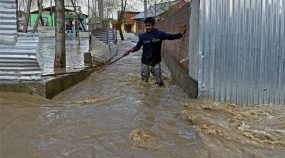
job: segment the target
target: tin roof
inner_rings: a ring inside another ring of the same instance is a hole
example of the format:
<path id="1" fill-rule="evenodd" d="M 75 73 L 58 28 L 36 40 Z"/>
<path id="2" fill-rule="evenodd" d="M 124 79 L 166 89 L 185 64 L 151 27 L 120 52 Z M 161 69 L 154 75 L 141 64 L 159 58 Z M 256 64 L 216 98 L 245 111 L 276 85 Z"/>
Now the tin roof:
<path id="1" fill-rule="evenodd" d="M 51 6 L 53 7 L 47 7 L 42 9 L 42 11 L 51 11 L 52 8 L 53 12 L 55 11 L 55 6 Z M 73 10 L 69 9 L 66 7 L 65 6 L 65 11 L 68 12 L 72 12 L 70 13 L 74 12 L 75 15 L 74 8 Z M 35 11 L 30 12 L 30 14 L 34 14 L 38 13 L 39 10 L 35 10 Z M 85 16 L 88 17 L 88 15 L 83 13 L 82 12 L 81 16 Z"/>
<path id="2" fill-rule="evenodd" d="M 147 17 L 154 17 L 163 13 L 169 9 L 169 8 L 173 6 L 179 2 L 181 1 L 175 0 L 177 1 L 172 1 L 168 2 L 158 3 L 149 7 L 147 10 Z M 133 20 L 140 19 L 144 19 L 144 12 L 141 12 L 132 18 Z"/>
<path id="3" fill-rule="evenodd" d="M 136 21 L 132 19 L 137 13 L 136 14 L 132 13 L 125 13 L 123 19 L 123 21 L 127 24 L 134 24 L 135 22 Z"/>

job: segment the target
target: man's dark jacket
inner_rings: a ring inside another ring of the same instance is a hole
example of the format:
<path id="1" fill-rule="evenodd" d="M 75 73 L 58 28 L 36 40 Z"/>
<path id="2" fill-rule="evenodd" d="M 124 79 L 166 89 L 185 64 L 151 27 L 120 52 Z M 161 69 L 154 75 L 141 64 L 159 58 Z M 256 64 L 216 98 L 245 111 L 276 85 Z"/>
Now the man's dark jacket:
<path id="1" fill-rule="evenodd" d="M 162 41 L 167 39 L 170 40 L 178 39 L 182 37 L 182 35 L 181 33 L 175 34 L 169 34 L 159 30 L 160 29 L 154 28 L 154 30 L 150 33 L 146 32 L 141 35 L 140 34 L 139 40 L 136 46 L 132 48 L 134 52 L 135 51 L 139 50 L 143 45 L 143 51 L 141 61 L 144 64 L 148 65 L 153 66 L 161 62 L 161 47 Z"/>

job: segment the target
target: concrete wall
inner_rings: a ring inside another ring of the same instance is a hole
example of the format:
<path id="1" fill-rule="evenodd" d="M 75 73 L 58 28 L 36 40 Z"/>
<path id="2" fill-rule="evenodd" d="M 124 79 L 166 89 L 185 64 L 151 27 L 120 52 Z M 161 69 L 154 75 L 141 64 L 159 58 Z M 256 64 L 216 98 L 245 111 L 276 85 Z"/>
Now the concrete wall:
<path id="1" fill-rule="evenodd" d="M 191 39 L 189 42 L 189 52 L 188 56 L 189 60 L 189 76 L 195 80 L 198 81 L 199 60 L 199 14 L 200 4 L 200 0 L 192 0 L 191 2 L 190 9 L 191 11 L 189 24 L 191 29 L 189 31 L 189 38 Z"/>
<path id="2" fill-rule="evenodd" d="M 51 80 L 47 82 L 46 81 L 45 88 L 45 93 L 44 97 L 48 98 L 49 99 L 53 98 L 54 96 L 67 89 L 84 80 L 93 72 L 91 71 L 82 71 L 80 72 L 71 74 L 60 77 L 56 77 L 58 78 Z"/>
<path id="3" fill-rule="evenodd" d="M 189 77 L 189 76 L 177 63 L 170 55 L 169 53 L 165 53 L 165 59 L 164 59 L 167 66 L 171 72 L 171 75 L 173 84 L 177 85 L 182 88 L 185 93 L 191 98 L 197 98 L 198 90 L 198 83 L 194 80 Z"/>
<path id="4" fill-rule="evenodd" d="M 189 59 L 189 44 L 191 40 L 189 40 L 190 27 L 189 22 L 190 22 L 191 8 L 191 2 L 186 4 L 181 8 L 173 13 L 164 20 L 160 21 L 156 23 L 156 27 L 168 33 L 177 33 L 182 32 L 184 24 L 186 24 L 187 33 L 181 39 L 172 41 L 168 40 L 163 42 L 162 51 L 162 55 L 165 59 L 166 64 L 170 70 L 173 78 L 173 83 L 179 86 L 187 93 L 190 98 L 196 98 L 198 93 L 198 82 L 189 76 L 189 62 L 188 57 Z"/>
<path id="5" fill-rule="evenodd" d="M 13 92 L 26 93 L 35 94 L 51 99 L 56 95 L 65 90 L 71 87 L 87 78 L 92 72 L 93 71 L 80 71 L 82 72 L 74 73 L 62 76 L 57 76 L 53 79 L 49 79 L 48 81 L 36 82 L 29 82 L 9 83 L 0 83 L 0 92 Z"/>

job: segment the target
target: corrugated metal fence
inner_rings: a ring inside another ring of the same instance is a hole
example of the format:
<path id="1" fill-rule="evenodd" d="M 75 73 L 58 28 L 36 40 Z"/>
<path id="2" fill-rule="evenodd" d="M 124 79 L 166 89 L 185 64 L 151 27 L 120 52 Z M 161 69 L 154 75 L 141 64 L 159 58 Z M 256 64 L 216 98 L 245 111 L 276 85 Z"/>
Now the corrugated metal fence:
<path id="1" fill-rule="evenodd" d="M 102 42 L 109 46 L 110 49 L 112 53 L 112 57 L 113 57 L 117 54 L 118 50 L 116 43 L 117 45 L 117 34 L 115 29 L 109 28 L 96 28 L 96 29 L 92 31 L 92 36 L 94 36 Z"/>
<path id="2" fill-rule="evenodd" d="M 198 76 L 199 96 L 219 101 L 241 105 L 248 105 L 262 103 L 267 104 L 271 103 L 276 104 L 285 104 L 285 24 L 285 0 L 200 0 L 200 8 L 199 63 L 199 72 Z"/>
<path id="3" fill-rule="evenodd" d="M 16 16 L 16 4 L 15 0 L 1 0 L 0 3 L 0 25 L 0 44 L 3 45 L 12 44 L 16 41 L 17 31 L 17 26 L 16 21 L 17 23 Z"/>
<path id="4" fill-rule="evenodd" d="M 109 28 L 96 28 L 96 29 L 92 31 L 92 35 L 96 36 L 96 38 L 97 38 L 101 41 L 108 45 L 109 45 L 110 42 L 113 41 L 111 42 L 115 42 L 117 41 L 117 37 L 116 30 Z"/>
<path id="5" fill-rule="evenodd" d="M 0 47 L 0 82 L 15 82 L 24 81 L 39 80 L 41 75 L 41 70 L 36 57 L 37 44 L 39 39 L 38 34 L 27 33 L 18 33 L 17 30 L 16 2 L 15 0 L 1 0 L 0 3 Z"/>

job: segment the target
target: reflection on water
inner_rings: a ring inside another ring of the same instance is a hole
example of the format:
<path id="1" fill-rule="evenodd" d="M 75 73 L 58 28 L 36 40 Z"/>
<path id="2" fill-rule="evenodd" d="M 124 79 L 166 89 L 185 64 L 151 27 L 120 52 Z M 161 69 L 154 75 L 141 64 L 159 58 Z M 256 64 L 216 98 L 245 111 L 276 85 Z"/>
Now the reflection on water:
<path id="1" fill-rule="evenodd" d="M 0 93 L 1 121 L 1 157 L 42 157 L 46 158 L 55 157 L 81 158 L 92 157 L 141 157 L 145 158 L 154 157 L 161 157 L 165 158 L 172 157 L 226 157 L 252 157 L 256 158 L 271 157 L 281 158 L 285 157 L 285 146 L 284 121 L 285 105 L 259 105 L 243 107 L 201 99 L 193 100 L 188 98 L 179 87 L 172 85 L 170 73 L 163 64 L 165 87 L 158 87 L 152 78 L 149 83 L 141 83 L 140 78 L 140 51 L 125 57 L 104 69 L 95 72 L 84 81 L 65 91 L 50 100 L 35 95 L 11 93 Z M 121 44 L 118 57 L 126 49 L 134 45 L 126 41 Z"/>
<path id="2" fill-rule="evenodd" d="M 80 38 L 80 46 L 79 43 L 78 38 L 68 37 L 70 38 L 66 38 L 66 69 L 62 70 L 54 70 L 54 63 L 55 43 L 55 38 L 40 38 L 39 42 L 39 46 L 37 54 L 37 58 L 42 70 L 42 74 L 51 74 L 55 73 L 64 72 L 76 71 L 77 69 L 81 69 L 85 66 L 84 63 L 84 53 L 89 51 L 89 38 Z"/>

